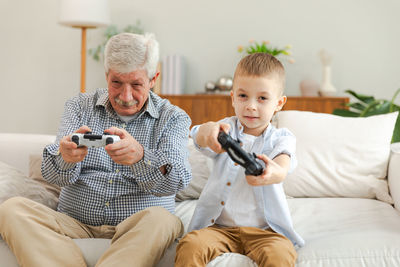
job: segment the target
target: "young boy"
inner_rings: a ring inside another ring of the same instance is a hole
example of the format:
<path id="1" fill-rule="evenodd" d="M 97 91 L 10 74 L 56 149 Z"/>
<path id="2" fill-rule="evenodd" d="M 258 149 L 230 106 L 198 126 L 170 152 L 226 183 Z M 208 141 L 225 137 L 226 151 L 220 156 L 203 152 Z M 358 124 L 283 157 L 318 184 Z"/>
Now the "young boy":
<path id="1" fill-rule="evenodd" d="M 263 53 L 255 53 L 247 56 L 240 61 L 235 72 L 231 97 L 236 116 L 224 119 L 219 122 L 209 122 L 192 128 L 191 135 L 198 149 L 207 155 L 214 158 L 214 168 L 200 197 L 189 227 L 189 233 L 178 243 L 175 267 L 204 266 L 219 255 L 228 252 L 241 253 L 251 258 L 260 266 L 294 266 L 297 256 L 295 248 L 304 245 L 303 239 L 294 231 L 282 183 L 288 172 L 296 166 L 295 153 L 296 140 L 292 133 L 285 129 L 278 129 L 269 123 L 275 112 L 281 110 L 287 99 L 283 94 L 285 74 L 282 64 L 273 56 Z M 245 151 L 257 154 L 258 159 L 265 163 L 264 172 L 258 176 L 246 176 L 242 167 L 233 162 L 218 142 L 217 138 L 219 131 L 225 131 L 235 139 L 241 140 Z"/>

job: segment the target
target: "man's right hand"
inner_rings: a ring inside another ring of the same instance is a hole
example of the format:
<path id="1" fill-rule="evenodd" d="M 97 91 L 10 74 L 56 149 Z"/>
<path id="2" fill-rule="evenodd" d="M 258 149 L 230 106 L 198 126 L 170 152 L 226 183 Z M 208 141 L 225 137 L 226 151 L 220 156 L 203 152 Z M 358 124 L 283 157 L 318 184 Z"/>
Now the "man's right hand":
<path id="1" fill-rule="evenodd" d="M 88 148 L 86 147 L 78 147 L 77 144 L 71 141 L 71 136 L 73 135 L 67 135 L 69 136 L 65 136 L 60 140 L 60 144 L 59 151 L 64 161 L 68 163 L 77 163 L 83 161 L 85 157 L 88 153 Z M 91 132 L 91 129 L 87 126 L 83 126 L 78 129 L 75 133 L 82 133 Z"/>
<path id="2" fill-rule="evenodd" d="M 201 125 L 198 132 L 196 136 L 196 143 L 201 147 L 208 147 L 217 153 L 222 153 L 226 151 L 222 149 L 222 148 L 217 138 L 220 131 L 224 131 L 224 132 L 228 133 L 230 128 L 230 125 L 225 123 L 209 122 L 208 122 Z"/>

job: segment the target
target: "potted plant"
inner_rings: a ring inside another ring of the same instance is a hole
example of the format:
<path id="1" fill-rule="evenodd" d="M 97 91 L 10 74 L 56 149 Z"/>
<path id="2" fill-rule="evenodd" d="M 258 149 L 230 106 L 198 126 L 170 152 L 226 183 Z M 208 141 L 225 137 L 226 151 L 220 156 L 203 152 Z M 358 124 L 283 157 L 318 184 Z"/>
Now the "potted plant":
<path id="1" fill-rule="evenodd" d="M 267 53 L 275 57 L 280 55 L 289 56 L 291 55 L 291 45 L 287 45 L 283 48 L 272 47 L 269 41 L 263 41 L 259 43 L 253 40 L 249 40 L 249 45 L 245 47 L 241 45 L 239 46 L 238 47 L 238 52 L 241 53 L 243 52 L 247 54 L 260 53 Z M 292 58 L 288 58 L 289 63 L 294 63 L 294 59 Z"/>
<path id="2" fill-rule="evenodd" d="M 395 104 L 394 102 L 397 96 L 400 92 L 400 87 L 395 93 L 391 100 L 380 99 L 376 99 L 372 96 L 365 95 L 357 93 L 351 90 L 346 90 L 345 92 L 355 97 L 358 101 L 348 103 L 346 106 L 350 109 L 335 109 L 332 114 L 347 117 L 366 117 L 376 115 L 389 113 L 399 111 L 392 138 L 392 143 L 400 142 L 400 106 Z"/>

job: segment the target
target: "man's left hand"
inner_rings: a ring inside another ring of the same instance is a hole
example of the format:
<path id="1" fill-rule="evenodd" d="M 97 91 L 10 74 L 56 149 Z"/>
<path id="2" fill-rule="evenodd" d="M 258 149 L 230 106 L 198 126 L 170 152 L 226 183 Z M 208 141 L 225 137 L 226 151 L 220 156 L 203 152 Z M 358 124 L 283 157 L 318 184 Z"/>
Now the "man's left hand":
<path id="1" fill-rule="evenodd" d="M 118 135 L 121 140 L 113 144 L 106 145 L 105 150 L 115 163 L 123 165 L 131 165 L 136 163 L 142 159 L 144 155 L 144 151 L 142 145 L 125 130 L 115 127 L 111 127 L 103 132 L 113 135 Z"/>

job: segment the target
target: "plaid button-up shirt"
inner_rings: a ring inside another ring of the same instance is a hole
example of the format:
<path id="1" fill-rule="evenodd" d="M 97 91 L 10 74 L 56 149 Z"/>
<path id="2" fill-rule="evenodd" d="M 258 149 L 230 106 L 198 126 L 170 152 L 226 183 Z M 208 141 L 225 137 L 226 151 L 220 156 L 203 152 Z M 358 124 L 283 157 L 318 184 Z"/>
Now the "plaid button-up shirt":
<path id="1" fill-rule="evenodd" d="M 43 176 L 48 182 L 56 184 L 62 187 L 58 210 L 86 224 L 93 225 L 116 225 L 131 215 L 148 207 L 155 206 L 161 206 L 173 213 L 175 206 L 174 199 L 176 192 L 187 186 L 191 178 L 187 147 L 190 119 L 185 112 L 150 91 L 146 104 L 137 117 L 126 123 L 121 120 L 113 109 L 108 99 L 107 89 L 98 89 L 92 93 L 81 94 L 67 101 L 57 137 L 56 142 L 45 147 L 43 154 L 42 172 Z M 61 138 L 74 132 L 83 125 L 87 125 L 94 134 L 102 134 L 105 129 L 115 126 L 126 130 L 144 147 L 144 157 L 138 162 L 130 166 L 115 164 L 103 148 L 89 148 L 88 154 L 82 162 L 76 163 L 65 163 L 59 153 L 59 142 Z M 160 167 L 165 165 L 167 170 L 165 175 L 161 174 Z"/>

